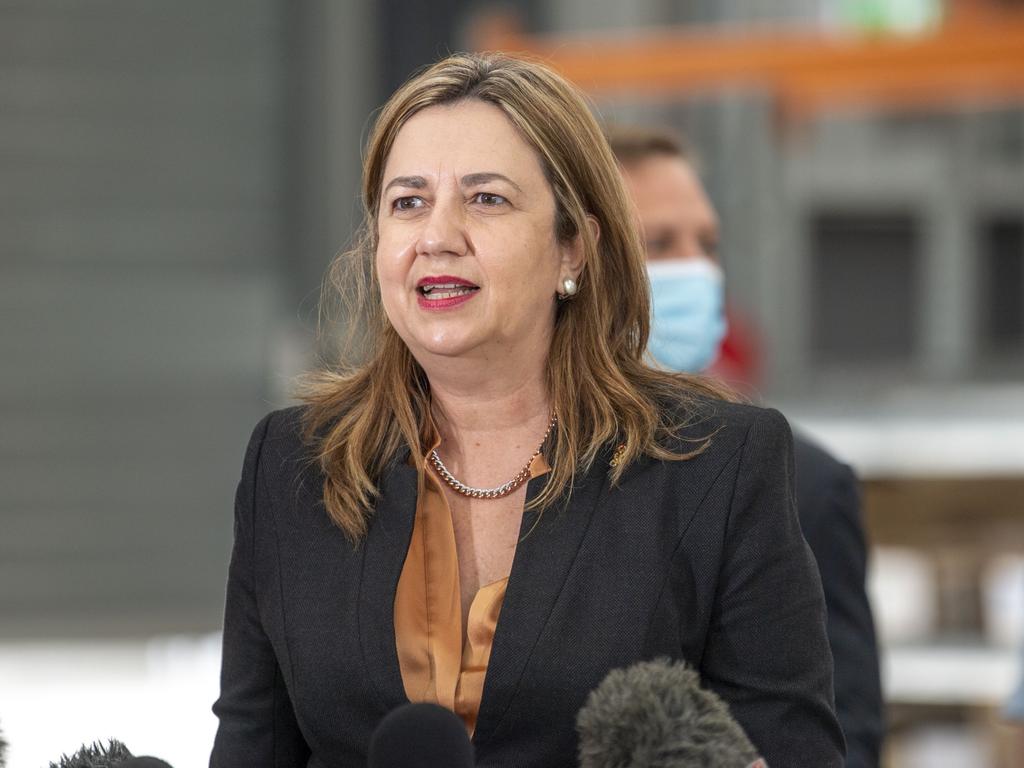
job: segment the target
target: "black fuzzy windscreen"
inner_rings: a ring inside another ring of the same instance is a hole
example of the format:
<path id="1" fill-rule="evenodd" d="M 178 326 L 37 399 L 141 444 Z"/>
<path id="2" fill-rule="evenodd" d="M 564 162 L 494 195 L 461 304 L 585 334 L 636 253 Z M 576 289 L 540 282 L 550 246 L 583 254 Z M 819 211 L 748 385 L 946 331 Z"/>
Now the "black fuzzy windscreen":
<path id="1" fill-rule="evenodd" d="M 105 748 L 100 742 L 95 742 L 90 746 L 84 746 L 70 756 L 62 755 L 59 762 L 55 763 L 51 762 L 49 768 L 113 768 L 116 764 L 134 757 L 124 744 L 111 738 Z"/>

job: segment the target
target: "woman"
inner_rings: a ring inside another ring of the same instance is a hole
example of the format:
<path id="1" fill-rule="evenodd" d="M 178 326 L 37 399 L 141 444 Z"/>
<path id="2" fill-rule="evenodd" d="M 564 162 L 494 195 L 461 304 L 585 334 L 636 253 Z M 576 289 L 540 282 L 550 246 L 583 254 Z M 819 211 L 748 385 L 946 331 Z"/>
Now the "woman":
<path id="1" fill-rule="evenodd" d="M 303 407 L 270 414 L 257 427 L 248 447 L 236 504 L 235 544 L 228 583 L 219 727 L 212 766 L 361 766 L 373 728 L 388 712 L 409 700 L 438 702 L 462 716 L 481 765 L 566 766 L 576 762 L 574 719 L 587 694 L 611 669 L 659 656 L 688 660 L 723 699 L 771 765 L 840 765 L 843 740 L 832 712 L 831 670 L 820 585 L 792 508 L 789 428 L 779 414 L 727 402 L 700 379 L 654 370 L 644 362 L 649 310 L 643 251 L 610 149 L 578 92 L 543 66 L 499 55 L 452 56 L 410 80 L 384 106 L 371 137 L 364 168 L 365 226 L 359 245 L 339 262 L 341 287 L 366 285 L 368 357 L 358 368 L 314 376 Z"/>

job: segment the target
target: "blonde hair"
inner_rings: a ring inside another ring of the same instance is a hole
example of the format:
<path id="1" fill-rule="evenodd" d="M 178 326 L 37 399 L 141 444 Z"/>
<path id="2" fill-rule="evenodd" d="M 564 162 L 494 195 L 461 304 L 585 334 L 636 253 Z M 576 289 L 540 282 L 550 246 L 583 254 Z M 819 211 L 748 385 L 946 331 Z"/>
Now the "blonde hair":
<path id="1" fill-rule="evenodd" d="M 305 415 L 306 434 L 324 476 L 324 503 L 331 518 L 355 542 L 363 537 L 379 493 L 378 482 L 405 446 L 422 456 L 431 412 L 430 384 L 425 374 L 383 313 L 375 271 L 376 223 L 384 167 L 397 134 L 410 117 L 425 108 L 474 98 L 497 106 L 537 153 L 556 199 L 555 232 L 561 241 L 582 237 L 586 263 L 575 296 L 558 307 L 546 375 L 551 403 L 559 421 L 547 450 L 552 471 L 541 494 L 531 502 L 531 508 L 542 509 L 570 493 L 577 472 L 586 472 L 605 448 L 621 446 L 610 478 L 614 484 L 628 464 L 643 455 L 669 460 L 685 459 L 703 450 L 709 438 L 697 441 L 693 450 L 678 452 L 669 445 L 681 426 L 695 414 L 696 396 L 729 397 L 729 391 L 705 378 L 656 370 L 644 361 L 649 329 L 649 292 L 642 245 L 613 155 L 581 92 L 538 62 L 501 54 L 460 54 L 444 59 L 411 78 L 384 105 L 372 131 L 364 160 L 362 193 L 364 222 L 354 247 L 333 261 L 325 287 L 325 297 L 360 307 L 365 354 L 363 361 L 336 369 L 324 368 L 307 376 L 299 394 L 309 405 Z M 599 238 L 588 227 L 588 215 L 599 224 Z"/>

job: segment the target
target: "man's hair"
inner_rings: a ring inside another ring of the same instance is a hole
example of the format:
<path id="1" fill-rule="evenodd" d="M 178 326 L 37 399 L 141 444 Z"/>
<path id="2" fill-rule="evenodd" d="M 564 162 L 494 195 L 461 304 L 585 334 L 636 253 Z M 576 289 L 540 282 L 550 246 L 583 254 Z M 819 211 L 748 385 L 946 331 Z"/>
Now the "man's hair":
<path id="1" fill-rule="evenodd" d="M 676 131 L 666 128 L 617 125 L 612 124 L 605 129 L 607 140 L 619 164 L 624 166 L 634 164 L 652 157 L 677 157 L 690 162 L 694 161 L 692 150 L 682 135 Z"/>

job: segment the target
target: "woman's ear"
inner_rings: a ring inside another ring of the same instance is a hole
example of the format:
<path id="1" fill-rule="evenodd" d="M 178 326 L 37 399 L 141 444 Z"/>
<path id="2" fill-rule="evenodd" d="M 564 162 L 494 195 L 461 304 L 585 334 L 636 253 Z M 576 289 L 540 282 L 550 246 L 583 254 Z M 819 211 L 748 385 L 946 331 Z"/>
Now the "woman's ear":
<path id="1" fill-rule="evenodd" d="M 585 266 L 586 256 L 585 239 L 582 232 L 578 232 L 572 239 L 564 244 L 562 248 L 561 269 L 562 278 L 578 279 Z M 595 244 L 600 240 L 600 226 L 596 218 L 588 213 L 586 217 L 586 225 L 590 235 Z"/>

